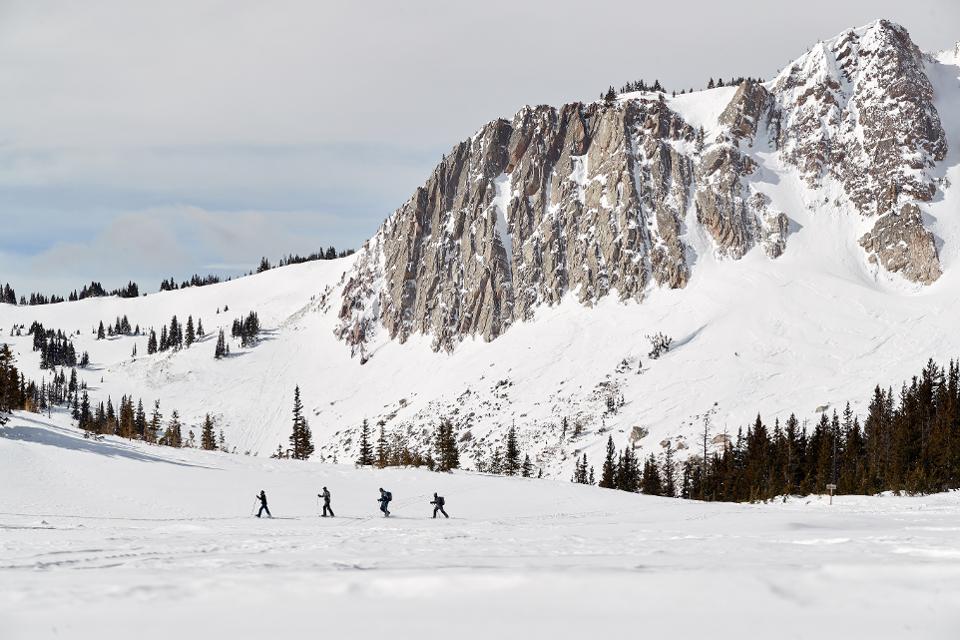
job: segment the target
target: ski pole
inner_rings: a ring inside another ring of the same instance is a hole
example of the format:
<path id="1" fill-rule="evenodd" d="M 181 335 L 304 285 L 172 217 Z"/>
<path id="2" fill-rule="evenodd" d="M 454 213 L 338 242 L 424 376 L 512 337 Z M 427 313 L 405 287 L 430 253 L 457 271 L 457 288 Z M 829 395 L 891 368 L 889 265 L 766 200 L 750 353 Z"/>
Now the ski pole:
<path id="1" fill-rule="evenodd" d="M 256 498 L 255 498 L 251 511 L 250 515 L 252 516 L 255 515 L 256 507 L 258 499 Z"/>

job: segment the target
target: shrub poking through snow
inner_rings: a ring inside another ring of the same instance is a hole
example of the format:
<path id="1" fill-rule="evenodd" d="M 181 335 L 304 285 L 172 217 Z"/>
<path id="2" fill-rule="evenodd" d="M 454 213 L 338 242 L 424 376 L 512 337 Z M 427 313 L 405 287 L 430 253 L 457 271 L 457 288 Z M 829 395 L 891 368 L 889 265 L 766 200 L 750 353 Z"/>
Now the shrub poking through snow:
<path id="1" fill-rule="evenodd" d="M 646 335 L 651 344 L 651 350 L 648 354 L 649 357 L 653 359 L 657 359 L 666 352 L 668 352 L 674 339 L 658 331 L 655 335 Z"/>

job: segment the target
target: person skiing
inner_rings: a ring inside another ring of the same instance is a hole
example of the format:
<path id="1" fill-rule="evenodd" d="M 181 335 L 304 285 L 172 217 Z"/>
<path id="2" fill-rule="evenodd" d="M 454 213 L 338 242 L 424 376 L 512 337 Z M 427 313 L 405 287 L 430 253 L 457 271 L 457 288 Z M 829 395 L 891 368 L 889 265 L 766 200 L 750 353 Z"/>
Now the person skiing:
<path id="1" fill-rule="evenodd" d="M 267 505 L 267 498 L 264 490 L 260 490 L 262 491 L 256 497 L 260 502 L 261 505 L 256 517 L 260 518 L 265 510 L 268 517 L 273 518 Z"/>
<path id="2" fill-rule="evenodd" d="M 433 518 L 436 518 L 438 511 L 443 514 L 447 519 L 450 516 L 444 511 L 445 500 L 442 496 L 438 496 L 438 493 L 433 493 L 434 500 L 430 504 L 434 505 Z"/>
<path id="3" fill-rule="evenodd" d="M 318 497 L 323 498 L 323 510 L 322 517 L 327 517 L 328 511 L 330 517 L 336 517 L 330 505 L 331 495 L 327 487 L 324 485 L 322 493 L 318 494 Z"/>
<path id="4" fill-rule="evenodd" d="M 379 489 L 381 495 L 378 500 L 381 504 L 380 509 L 384 514 L 385 517 L 390 517 L 390 512 L 388 506 L 392 498 L 392 494 L 390 491 L 386 491 L 382 488 Z"/>

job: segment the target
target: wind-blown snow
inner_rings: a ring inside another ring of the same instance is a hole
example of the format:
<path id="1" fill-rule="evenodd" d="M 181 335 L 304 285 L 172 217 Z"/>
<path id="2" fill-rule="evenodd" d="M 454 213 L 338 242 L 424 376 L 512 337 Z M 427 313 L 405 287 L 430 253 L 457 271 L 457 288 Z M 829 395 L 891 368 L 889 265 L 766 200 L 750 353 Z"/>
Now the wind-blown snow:
<path id="1" fill-rule="evenodd" d="M 921 498 L 873 497 L 810 498 L 758 505 L 710 504 L 651 497 L 554 481 L 393 469 L 384 471 L 163 448 L 109 438 L 102 442 L 84 440 L 75 429 L 28 414 L 18 414 L 0 433 L 4 499 L 0 509 L 0 630 L 3 640 L 154 638 L 374 637 L 427 638 L 578 638 L 620 634 L 723 638 L 772 637 L 956 638 L 960 623 L 960 492 Z M 324 484 L 331 490 L 336 519 L 317 518 L 317 493 Z M 253 495 L 264 488 L 275 520 L 251 518 Z M 429 500 L 435 490 L 446 497 L 451 520 L 431 520 Z M 378 486 L 394 492 L 393 518 L 386 520 L 377 513 Z"/>

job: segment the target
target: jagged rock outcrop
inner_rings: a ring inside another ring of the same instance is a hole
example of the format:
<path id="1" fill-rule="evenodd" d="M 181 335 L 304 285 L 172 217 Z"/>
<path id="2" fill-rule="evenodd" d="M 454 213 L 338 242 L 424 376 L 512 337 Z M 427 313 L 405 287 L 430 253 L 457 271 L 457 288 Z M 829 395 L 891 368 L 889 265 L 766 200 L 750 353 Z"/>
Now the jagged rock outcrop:
<path id="1" fill-rule="evenodd" d="M 347 286 L 342 313 L 341 336 L 350 341 L 367 334 L 370 315 L 361 313 L 373 282 L 382 281 L 378 317 L 392 336 L 404 340 L 413 333 L 431 334 L 437 347 L 450 348 L 465 335 L 477 334 L 492 340 L 515 320 L 529 318 L 540 304 L 554 304 L 571 291 L 586 305 L 615 290 L 620 298 L 640 301 L 650 285 L 682 287 L 690 276 L 681 234 L 692 182 L 693 160 L 677 148 L 693 147 L 697 132 L 659 99 L 638 99 L 619 103 L 569 104 L 559 109 L 540 107 L 523 109 L 511 122 L 495 120 L 444 158 L 425 185 L 382 228 L 373 242 L 367 245 Z"/>
<path id="2" fill-rule="evenodd" d="M 923 225 L 920 209 L 914 204 L 906 202 L 898 212 L 889 212 L 880 217 L 873 229 L 859 239 L 862 247 L 871 254 L 869 259 L 872 264 L 878 262 L 888 271 L 901 273 L 911 280 L 929 285 L 942 275 L 934 236 Z"/>
<path id="3" fill-rule="evenodd" d="M 882 19 L 866 28 L 847 31 L 831 41 L 819 43 L 776 78 L 773 89 L 783 105 L 783 127 L 779 142 L 784 160 L 798 166 L 810 185 L 818 188 L 829 175 L 841 184 L 847 197 L 864 214 L 883 214 L 895 208 L 900 199 L 929 201 L 936 190 L 930 170 L 946 154 L 946 138 L 933 102 L 933 90 L 924 70 L 924 54 L 913 44 L 905 28 Z"/>
<path id="4" fill-rule="evenodd" d="M 434 348 L 451 349 L 467 335 L 492 340 L 513 323 L 531 318 L 538 307 L 557 303 L 569 293 L 588 306 L 607 294 L 639 303 L 651 287 L 683 288 L 692 276 L 690 234 L 693 226 L 703 230 L 718 257 L 738 260 L 756 247 L 773 260 L 787 249 L 791 220 L 772 198 L 760 165 L 771 156 L 796 169 L 811 190 L 830 186 L 831 199 L 849 215 L 877 217 L 876 227 L 859 241 L 871 261 L 912 281 L 927 284 L 941 275 L 936 246 L 915 203 L 929 202 L 936 189 L 932 168 L 946 153 L 946 143 L 921 54 L 901 26 L 882 21 L 817 45 L 768 85 L 746 80 L 731 94 L 725 90 L 702 95 L 703 100 L 724 98 L 726 103 L 707 130 L 685 118 L 683 105 L 656 93 L 630 94 L 612 102 L 525 107 L 510 120 L 494 120 L 445 156 L 429 178 L 364 247 L 345 283 L 338 335 L 359 351 L 379 326 L 401 341 L 417 333 L 432 336 Z"/>

